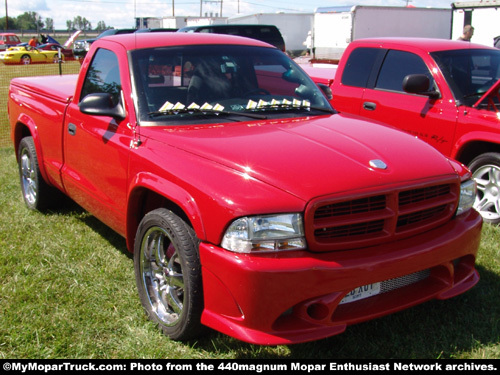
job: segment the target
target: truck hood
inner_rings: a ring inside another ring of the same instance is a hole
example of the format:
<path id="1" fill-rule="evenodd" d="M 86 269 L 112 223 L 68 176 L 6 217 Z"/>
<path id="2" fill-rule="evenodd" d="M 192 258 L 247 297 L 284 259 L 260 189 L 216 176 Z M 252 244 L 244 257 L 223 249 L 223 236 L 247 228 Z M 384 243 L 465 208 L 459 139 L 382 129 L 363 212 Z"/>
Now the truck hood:
<path id="1" fill-rule="evenodd" d="M 259 180 L 307 201 L 315 197 L 336 193 L 423 179 L 436 176 L 456 174 L 449 161 L 429 145 L 402 132 L 368 122 L 346 115 L 335 115 L 313 118 L 292 119 L 273 121 L 236 123 L 180 127 L 141 127 L 141 137 L 148 137 L 232 169 L 245 176 Z"/>

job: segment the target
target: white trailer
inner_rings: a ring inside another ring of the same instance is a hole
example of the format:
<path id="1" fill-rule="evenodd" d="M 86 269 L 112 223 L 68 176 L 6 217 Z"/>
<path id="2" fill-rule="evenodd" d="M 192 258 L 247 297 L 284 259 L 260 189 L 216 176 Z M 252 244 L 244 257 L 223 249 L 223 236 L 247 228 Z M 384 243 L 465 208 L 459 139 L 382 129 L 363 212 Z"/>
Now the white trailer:
<path id="1" fill-rule="evenodd" d="M 374 6 L 346 6 L 342 7 L 323 7 L 317 8 L 314 15 L 313 44 L 314 58 L 332 60 L 339 59 L 347 46 L 353 40 L 370 37 L 392 37 L 396 36 L 407 37 L 425 37 L 450 39 L 451 35 L 452 13 L 451 9 L 433 8 L 398 7 Z"/>
<path id="2" fill-rule="evenodd" d="M 233 17 L 229 19 L 227 23 L 232 24 L 254 24 L 275 25 L 280 31 L 285 42 L 286 50 L 290 52 L 294 55 L 298 54 L 306 49 L 304 43 L 310 30 L 311 32 L 313 27 L 314 13 L 260 13 L 250 15 Z"/>
<path id="3" fill-rule="evenodd" d="M 453 15 L 452 39 L 457 39 L 462 34 L 464 25 L 472 25 L 474 28 L 474 34 L 471 40 L 472 42 L 491 46 L 495 45 L 493 41 L 495 37 L 500 36 L 500 0 L 486 0 L 484 1 L 457 2 L 452 3 Z"/>

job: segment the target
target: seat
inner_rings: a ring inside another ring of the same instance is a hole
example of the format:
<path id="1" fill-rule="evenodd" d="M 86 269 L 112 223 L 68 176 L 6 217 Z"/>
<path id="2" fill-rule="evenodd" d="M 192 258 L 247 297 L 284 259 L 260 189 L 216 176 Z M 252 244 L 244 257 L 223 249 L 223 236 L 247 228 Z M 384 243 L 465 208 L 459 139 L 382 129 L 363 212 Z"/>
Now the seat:
<path id="1" fill-rule="evenodd" d="M 211 103 L 229 98 L 231 94 L 231 83 L 228 77 L 221 70 L 221 64 L 217 62 L 215 58 L 209 58 L 199 62 L 196 66 L 188 87 L 187 98 L 187 104 L 195 103 L 202 106 L 205 102 Z"/>

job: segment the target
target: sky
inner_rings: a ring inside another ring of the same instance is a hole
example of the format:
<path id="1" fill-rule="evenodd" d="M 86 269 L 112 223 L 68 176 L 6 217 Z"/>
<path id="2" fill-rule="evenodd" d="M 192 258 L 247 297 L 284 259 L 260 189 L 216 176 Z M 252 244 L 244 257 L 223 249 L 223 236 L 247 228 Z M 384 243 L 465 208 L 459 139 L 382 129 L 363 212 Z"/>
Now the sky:
<path id="1" fill-rule="evenodd" d="M 413 6 L 420 7 L 451 8 L 451 0 L 360 0 L 356 1 L 342 0 L 338 1 L 334 0 L 23 0 L 0 0 L 0 17 L 4 17 L 7 11 L 9 17 L 16 17 L 30 11 L 38 13 L 42 19 L 53 18 L 55 29 L 66 29 L 66 20 L 72 20 L 77 16 L 85 17 L 94 29 L 99 21 L 104 21 L 107 27 L 122 28 L 135 27 L 135 17 L 156 17 L 185 16 L 200 17 L 200 7 L 203 16 L 207 13 L 220 13 L 221 3 L 222 2 L 222 16 L 230 17 L 261 13 L 274 13 L 278 12 L 291 13 L 305 12 L 312 13 L 319 7 L 354 5 L 369 5 L 406 6 L 407 2 Z"/>

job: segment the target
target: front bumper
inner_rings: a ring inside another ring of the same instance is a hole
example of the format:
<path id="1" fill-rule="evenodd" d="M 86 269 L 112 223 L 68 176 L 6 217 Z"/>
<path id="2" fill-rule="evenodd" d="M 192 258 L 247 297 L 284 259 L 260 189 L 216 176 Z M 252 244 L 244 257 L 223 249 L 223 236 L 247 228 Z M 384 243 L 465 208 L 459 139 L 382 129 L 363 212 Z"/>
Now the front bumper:
<path id="1" fill-rule="evenodd" d="M 225 334 L 250 343 L 268 345 L 289 344 L 315 340 L 342 333 L 347 326 L 396 312 L 432 299 L 447 299 L 462 293 L 473 287 L 480 279 L 475 267 L 475 261 L 480 241 L 482 222 L 481 217 L 474 209 L 440 227 L 420 235 L 386 244 L 353 250 L 318 253 L 303 251 L 256 255 L 236 254 L 206 243 L 200 245 L 205 306 L 202 316 L 202 323 Z M 410 285 L 354 302 L 338 305 L 344 296 L 357 287 L 400 277 L 426 270 L 428 277 Z"/>

